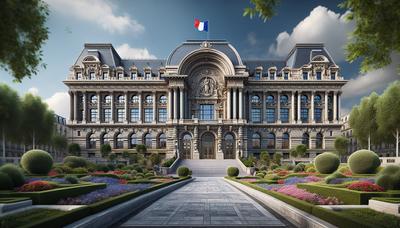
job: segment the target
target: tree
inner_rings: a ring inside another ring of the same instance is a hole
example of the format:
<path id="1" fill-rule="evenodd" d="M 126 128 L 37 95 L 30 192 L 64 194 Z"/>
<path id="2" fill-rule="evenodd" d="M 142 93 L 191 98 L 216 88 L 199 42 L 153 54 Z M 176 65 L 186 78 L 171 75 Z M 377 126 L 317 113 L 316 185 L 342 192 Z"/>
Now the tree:
<path id="1" fill-rule="evenodd" d="M 40 97 L 27 93 L 22 101 L 22 122 L 20 131 L 22 134 L 24 143 L 29 145 L 29 142 L 32 142 L 32 147 L 35 148 L 37 143 L 42 144 L 46 144 L 50 142 L 53 134 L 54 126 L 54 113 L 48 109 L 47 104 L 43 102 Z"/>
<path id="2" fill-rule="evenodd" d="M 57 151 L 60 152 L 64 151 L 66 149 L 68 144 L 67 141 L 66 137 L 58 134 L 54 134 L 52 138 L 52 144 L 57 154 Z"/>
<path id="3" fill-rule="evenodd" d="M 81 156 L 81 149 L 79 144 L 75 143 L 72 143 L 68 145 L 68 152 L 70 155 L 77 156 Z"/>
<path id="4" fill-rule="evenodd" d="M 346 154 L 348 145 L 349 145 L 349 141 L 346 137 L 342 136 L 337 136 L 339 137 L 336 137 L 334 142 L 334 146 L 339 156 Z"/>
<path id="5" fill-rule="evenodd" d="M 136 150 L 138 153 L 145 154 L 147 152 L 147 148 L 146 145 L 142 144 L 138 144 L 137 146 L 136 144 Z"/>
<path id="6" fill-rule="evenodd" d="M 153 166 L 154 165 L 159 165 L 161 162 L 161 158 L 159 154 L 157 153 L 153 153 L 149 156 L 151 157 L 149 158 Z"/>
<path id="7" fill-rule="evenodd" d="M 400 156 L 399 155 L 399 143 L 400 121 L 400 81 L 396 81 L 389 86 L 384 92 L 379 99 L 377 103 L 377 114 L 378 132 L 389 132 L 393 135 L 396 140 L 396 157 Z"/>
<path id="8" fill-rule="evenodd" d="M 5 84 L 0 84 L 0 123 L 2 139 L 2 153 L 3 161 L 5 161 L 6 152 L 5 150 L 6 138 L 6 134 L 16 134 L 15 129 L 17 129 L 20 124 L 21 105 L 20 100 L 17 93 Z"/>
<path id="9" fill-rule="evenodd" d="M 110 155 L 110 154 L 112 150 L 110 145 L 108 144 L 105 144 L 101 145 L 100 151 L 103 158 L 105 158 Z"/>
<path id="10" fill-rule="evenodd" d="M 251 18 L 258 14 L 259 17 L 265 22 L 270 19 L 275 15 L 275 13 L 274 9 L 279 2 L 279 0 L 250 0 L 250 1 L 253 5 L 253 7 L 247 7 L 244 9 L 243 16 L 248 16 Z"/>
<path id="11" fill-rule="evenodd" d="M 0 68 L 11 71 L 15 81 L 19 82 L 26 76 L 30 78 L 32 75 L 36 74 L 38 70 L 38 66 L 42 60 L 42 56 L 41 47 L 48 38 L 48 29 L 45 24 L 47 18 L 49 14 L 47 4 L 40 0 L 15 0 L 11 1 L 1 1 L 0 14 L 0 30 L 2 35 L 0 35 Z"/>
<path id="12" fill-rule="evenodd" d="M 270 165 L 270 161 L 271 159 L 269 153 L 266 151 L 262 151 L 260 154 L 260 158 L 259 163 L 264 166 L 268 166 Z"/>
<path id="13" fill-rule="evenodd" d="M 306 154 L 307 150 L 307 146 L 303 144 L 299 144 L 298 146 L 297 144 L 295 151 L 296 149 L 296 153 L 298 157 L 302 157 Z"/>
<path id="14" fill-rule="evenodd" d="M 281 165 L 282 153 L 276 152 L 275 152 L 273 156 L 273 160 L 275 164 L 280 165 Z"/>
<path id="15" fill-rule="evenodd" d="M 117 155 L 115 153 L 111 153 L 108 155 L 108 158 L 113 164 L 117 158 Z"/>

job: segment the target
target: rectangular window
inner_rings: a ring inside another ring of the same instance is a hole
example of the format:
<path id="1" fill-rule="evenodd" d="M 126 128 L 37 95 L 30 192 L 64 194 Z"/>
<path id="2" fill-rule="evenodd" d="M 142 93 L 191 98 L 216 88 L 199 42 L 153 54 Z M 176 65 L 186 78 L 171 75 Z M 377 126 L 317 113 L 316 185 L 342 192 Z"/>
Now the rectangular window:
<path id="1" fill-rule="evenodd" d="M 104 72 L 103 75 L 103 80 L 108 80 L 109 79 L 108 74 L 108 72 Z"/>
<path id="2" fill-rule="evenodd" d="M 153 109 L 151 108 L 145 108 L 144 111 L 144 118 L 145 116 L 144 122 L 147 123 L 151 123 L 153 120 Z"/>
<path id="3" fill-rule="evenodd" d="M 118 79 L 121 80 L 123 79 L 123 73 L 118 73 Z"/>
<path id="4" fill-rule="evenodd" d="M 96 78 L 95 77 L 95 73 L 94 72 L 90 72 L 89 75 L 90 80 L 95 80 Z"/>
<path id="5" fill-rule="evenodd" d="M 270 72 L 270 80 L 274 80 L 275 78 L 275 72 Z"/>
<path id="6" fill-rule="evenodd" d="M 123 122 L 125 118 L 125 110 L 123 109 L 117 109 L 117 122 Z"/>
<path id="7" fill-rule="evenodd" d="M 308 121 L 308 108 L 301 108 L 301 119 L 302 123 L 307 123 Z"/>
<path id="8" fill-rule="evenodd" d="M 80 72 L 76 73 L 76 78 L 77 80 L 81 80 L 82 78 L 82 74 L 83 73 Z"/>
<path id="9" fill-rule="evenodd" d="M 336 73 L 335 72 L 331 72 L 330 77 L 331 75 L 331 80 L 335 80 L 336 78 Z"/>
<path id="10" fill-rule="evenodd" d="M 268 123 L 274 123 L 275 121 L 275 109 L 273 108 L 267 108 L 266 111 L 266 119 Z"/>
<path id="11" fill-rule="evenodd" d="M 132 108 L 130 112 L 131 116 L 130 114 L 131 120 L 130 118 L 131 122 L 135 122 L 139 121 L 139 109 L 137 108 Z"/>
<path id="12" fill-rule="evenodd" d="M 164 123 L 167 121 L 167 109 L 163 108 L 160 108 L 158 111 L 158 121 Z"/>
<path id="13" fill-rule="evenodd" d="M 308 72 L 303 72 L 303 80 L 308 80 Z"/>
<path id="14" fill-rule="evenodd" d="M 281 108 L 280 111 L 280 118 L 282 123 L 288 123 L 289 121 L 289 109 L 287 108 Z"/>
<path id="15" fill-rule="evenodd" d="M 97 112 L 98 114 L 97 109 L 90 109 L 90 121 L 92 122 L 96 122 L 97 120 Z"/>
<path id="16" fill-rule="evenodd" d="M 146 72 L 145 74 L 145 78 L 146 80 L 150 80 L 151 78 L 151 73 L 150 72 Z"/>
<path id="17" fill-rule="evenodd" d="M 320 108 L 315 108 L 314 111 L 314 120 L 319 123 L 322 122 L 322 109 Z"/>
<path id="18" fill-rule="evenodd" d="M 284 75 L 284 80 L 288 80 L 289 76 L 288 77 L 288 72 L 285 72 Z"/>
<path id="19" fill-rule="evenodd" d="M 160 72 L 159 75 L 160 79 L 163 79 L 164 77 L 164 72 Z"/>
<path id="20" fill-rule="evenodd" d="M 204 104 L 200 105 L 200 119 L 203 120 L 213 120 L 214 118 L 214 105 L 210 104 Z"/>
<path id="21" fill-rule="evenodd" d="M 252 122 L 258 123 L 261 122 L 261 109 L 257 108 L 252 108 L 251 113 Z"/>
<path id="22" fill-rule="evenodd" d="M 111 109 L 107 108 L 108 109 L 104 109 L 104 122 L 110 122 L 111 120 Z"/>
<path id="23" fill-rule="evenodd" d="M 136 80 L 137 78 L 137 73 L 136 72 L 132 72 L 131 74 L 131 78 L 132 80 Z"/>
<path id="24" fill-rule="evenodd" d="M 256 72 L 255 76 L 255 80 L 260 80 L 261 74 L 261 72 Z"/>
<path id="25" fill-rule="evenodd" d="M 317 80 L 321 80 L 323 78 L 321 76 L 322 72 L 318 71 L 316 73 Z"/>

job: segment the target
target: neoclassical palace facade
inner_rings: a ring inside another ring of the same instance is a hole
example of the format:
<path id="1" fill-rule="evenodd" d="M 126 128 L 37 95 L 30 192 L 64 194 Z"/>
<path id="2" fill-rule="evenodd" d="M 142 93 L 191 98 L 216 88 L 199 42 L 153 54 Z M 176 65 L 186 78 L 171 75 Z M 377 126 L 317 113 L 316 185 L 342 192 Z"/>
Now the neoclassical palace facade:
<path id="1" fill-rule="evenodd" d="M 86 44 L 64 83 L 69 87 L 70 101 L 70 118 L 68 125 L 72 131 L 68 141 L 79 143 L 85 155 L 89 157 L 99 157 L 100 145 L 109 143 L 116 152 L 135 148 L 136 144 L 146 144 L 149 152 L 158 152 L 170 157 L 177 155 L 185 159 L 231 159 L 258 153 L 265 150 L 272 154 L 281 151 L 286 159 L 289 155 L 289 150 L 299 144 L 306 144 L 310 150 L 307 156 L 312 157 L 324 151 L 333 149 L 334 138 L 341 134 L 340 111 L 341 88 L 346 82 L 340 74 L 340 70 L 323 44 L 297 44 L 284 60 L 243 60 L 237 51 L 229 42 L 222 40 L 188 40 L 173 50 L 167 59 L 146 60 L 122 59 L 111 44 Z"/>

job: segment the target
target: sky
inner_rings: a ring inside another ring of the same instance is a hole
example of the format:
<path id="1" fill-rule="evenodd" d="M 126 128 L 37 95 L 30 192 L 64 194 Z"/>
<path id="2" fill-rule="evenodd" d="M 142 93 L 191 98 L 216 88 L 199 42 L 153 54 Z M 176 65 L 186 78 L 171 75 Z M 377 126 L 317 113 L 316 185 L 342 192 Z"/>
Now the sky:
<path id="1" fill-rule="evenodd" d="M 8 72 L 0 70 L 0 81 L 9 85 L 18 91 L 21 96 L 29 92 L 42 97 L 56 113 L 68 118 L 68 88 L 61 82 L 66 79 L 70 68 L 75 62 L 83 48 L 84 43 L 99 42 L 111 43 L 117 50 L 121 57 L 150 59 L 155 58 L 165 59 L 176 46 L 188 39 L 206 39 L 206 33 L 197 31 L 193 26 L 194 18 L 209 21 L 209 39 L 226 39 L 236 48 L 243 59 L 284 59 L 295 43 L 306 42 L 323 42 L 341 69 L 341 75 L 349 82 L 343 87 L 342 104 L 342 114 L 349 112 L 352 106 L 359 103 L 360 98 L 374 91 L 381 93 L 388 84 L 397 79 L 395 64 L 361 75 L 359 71 L 360 60 L 350 64 L 345 61 L 344 47 L 348 39 L 348 35 L 354 28 L 354 23 L 344 20 L 345 10 L 338 7 L 340 1 L 330 0 L 323 1 L 309 0 L 282 0 L 273 18 L 265 23 L 259 18 L 242 17 L 243 9 L 251 5 L 250 0 L 204 0 L 200 1 L 190 0 L 114 0 L 44 0 L 49 5 L 50 15 L 46 23 L 50 31 L 49 38 L 43 46 L 43 61 L 48 67 L 39 69 L 39 73 L 18 83 L 14 82 Z M 393 56 L 393 62 L 400 62 L 400 56 Z"/>

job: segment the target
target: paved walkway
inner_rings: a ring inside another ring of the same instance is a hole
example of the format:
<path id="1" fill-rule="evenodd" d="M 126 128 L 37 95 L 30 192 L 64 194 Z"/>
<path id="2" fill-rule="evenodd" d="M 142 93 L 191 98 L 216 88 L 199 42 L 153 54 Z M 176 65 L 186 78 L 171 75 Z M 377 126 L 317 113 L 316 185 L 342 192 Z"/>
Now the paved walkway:
<path id="1" fill-rule="evenodd" d="M 212 177 L 198 177 L 193 181 L 177 190 L 165 196 L 125 222 L 120 226 L 124 227 L 139 226 L 143 227 L 156 226 L 234 226 L 281 227 L 286 227 L 282 222 L 252 199 L 243 193 L 227 183 L 222 178 Z"/>

